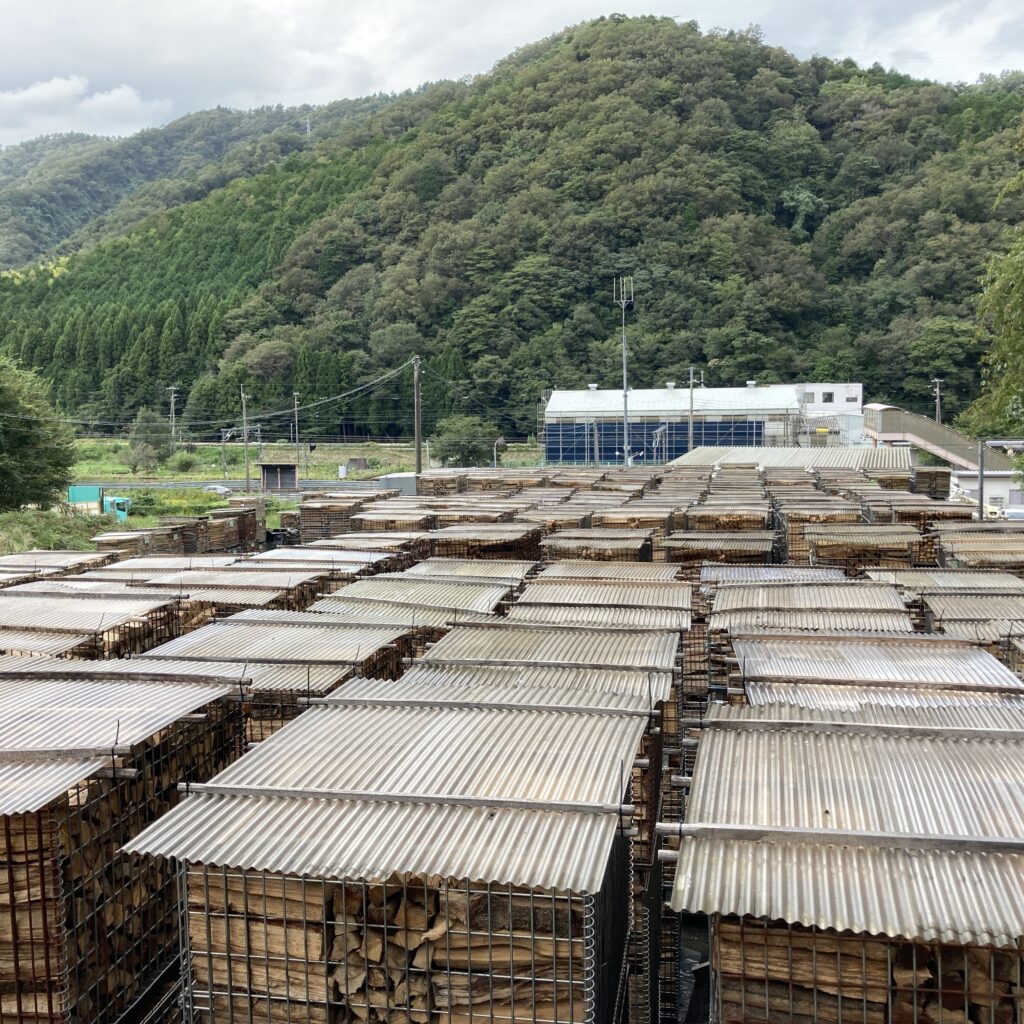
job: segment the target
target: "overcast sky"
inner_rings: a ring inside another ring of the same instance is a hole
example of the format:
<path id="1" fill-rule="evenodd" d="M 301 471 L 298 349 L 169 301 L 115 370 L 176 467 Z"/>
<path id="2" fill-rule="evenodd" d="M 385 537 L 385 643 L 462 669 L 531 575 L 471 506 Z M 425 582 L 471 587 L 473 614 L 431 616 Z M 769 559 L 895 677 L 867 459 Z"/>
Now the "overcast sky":
<path id="1" fill-rule="evenodd" d="M 317 103 L 375 92 L 401 90 L 428 81 L 482 72 L 511 50 L 570 24 L 616 10 L 629 14 L 654 13 L 696 20 L 703 28 L 761 26 L 769 43 L 784 46 L 802 57 L 819 54 L 893 66 L 915 75 L 947 81 L 974 81 L 980 74 L 1024 67 L 1024 3 L 1020 0 L 699 0 L 612 1 L 607 9 L 597 0 L 372 0 L 49 0 L 0 0 L 0 146 L 50 132 L 75 131 L 120 135 L 163 123 L 187 112 L 220 104 L 241 107 L 278 103 Z"/>

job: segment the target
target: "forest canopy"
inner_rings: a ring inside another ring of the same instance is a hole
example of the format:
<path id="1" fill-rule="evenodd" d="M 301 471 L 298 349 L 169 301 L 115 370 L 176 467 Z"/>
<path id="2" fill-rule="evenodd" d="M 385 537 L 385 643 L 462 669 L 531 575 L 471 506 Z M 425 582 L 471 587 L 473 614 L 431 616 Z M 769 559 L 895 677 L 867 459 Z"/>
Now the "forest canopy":
<path id="1" fill-rule="evenodd" d="M 419 355 L 424 357 L 425 426 L 452 415 L 483 416 L 509 437 L 533 432 L 538 401 L 549 388 L 615 384 L 618 353 L 609 283 L 615 274 L 633 274 L 639 302 L 630 326 L 631 382 L 640 388 L 679 378 L 694 364 L 712 385 L 799 380 L 863 380 L 868 397 L 926 411 L 934 375 L 945 377 L 945 409 L 955 416 L 979 396 L 983 358 L 1005 322 L 994 305 L 980 317 L 977 300 L 992 258 L 1013 261 L 1024 195 L 1001 190 L 1019 171 L 1018 128 L 1024 104 L 1024 73 L 951 87 L 844 60 L 798 59 L 750 31 L 702 33 L 694 23 L 612 16 L 583 24 L 524 48 L 470 82 L 439 82 L 325 123 L 318 137 L 187 201 L 75 228 L 88 245 L 0 276 L 0 352 L 52 379 L 60 407 L 113 429 L 145 406 L 159 408 L 168 384 L 182 388 L 185 424 L 199 435 L 238 415 L 240 387 L 265 411 L 348 391 Z M 310 411 L 308 430 L 334 434 L 410 434 L 410 381 L 406 373 L 379 390 Z M 170 178 L 161 187 L 181 197 Z"/>

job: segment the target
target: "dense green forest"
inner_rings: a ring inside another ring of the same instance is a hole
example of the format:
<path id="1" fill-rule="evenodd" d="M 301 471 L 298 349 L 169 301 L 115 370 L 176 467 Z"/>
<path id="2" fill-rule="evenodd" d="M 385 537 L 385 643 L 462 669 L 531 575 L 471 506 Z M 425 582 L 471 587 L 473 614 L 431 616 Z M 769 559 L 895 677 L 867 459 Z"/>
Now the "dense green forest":
<path id="1" fill-rule="evenodd" d="M 669 19 L 610 17 L 574 27 L 515 53 L 473 81 L 437 83 L 322 126 L 309 145 L 281 151 L 257 172 L 226 177 L 196 200 L 167 180 L 168 203 L 147 199 L 61 237 L 90 240 L 84 249 L 0 277 L 0 350 L 51 378 L 61 407 L 95 423 L 125 423 L 142 407 L 165 402 L 164 387 L 177 384 L 187 398 L 184 415 L 199 435 L 237 417 L 241 386 L 261 412 L 346 392 L 404 363 L 413 351 L 425 356 L 426 425 L 453 412 L 487 416 L 512 435 L 531 432 L 544 388 L 615 383 L 618 351 L 609 283 L 615 273 L 634 275 L 639 303 L 631 326 L 632 384 L 650 387 L 699 366 L 710 384 L 803 379 L 864 380 L 869 397 L 926 409 L 933 375 L 945 377 L 946 410 L 957 414 L 977 397 L 994 317 L 978 315 L 978 295 L 991 260 L 1009 250 L 1024 215 L 1024 194 L 1003 189 L 1019 170 L 1018 128 L 1024 104 L 1024 75 L 1016 73 L 954 88 L 825 57 L 803 61 L 747 32 L 707 33 Z M 403 373 L 378 390 L 304 413 L 307 428 L 332 433 L 409 433 L 409 374 Z M 55 155 L 25 155 L 19 181 L 75 149 L 55 141 Z"/>
<path id="2" fill-rule="evenodd" d="M 220 108 L 187 115 L 162 128 L 147 130 L 126 139 L 109 139 L 77 134 L 49 136 L 0 149 L 0 267 L 13 268 L 51 251 L 73 251 L 91 242 L 132 229 L 151 213 L 196 200 L 236 178 L 251 175 L 308 146 L 321 135 L 335 132 L 343 122 L 378 110 L 388 101 L 380 96 L 311 108 L 268 107 L 245 112 Z"/>

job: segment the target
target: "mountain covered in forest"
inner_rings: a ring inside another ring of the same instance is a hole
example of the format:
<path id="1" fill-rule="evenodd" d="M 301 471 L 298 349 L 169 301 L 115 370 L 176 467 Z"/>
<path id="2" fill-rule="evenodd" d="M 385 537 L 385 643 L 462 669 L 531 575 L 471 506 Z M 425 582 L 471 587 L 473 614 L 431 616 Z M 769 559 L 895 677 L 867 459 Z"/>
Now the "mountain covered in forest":
<path id="1" fill-rule="evenodd" d="M 334 133 L 342 122 L 380 109 L 388 98 L 380 96 L 317 107 L 267 107 L 245 112 L 220 108 L 190 114 L 162 127 L 117 139 L 70 133 L 43 137 L 0 149 L 0 268 L 13 268 L 55 251 L 76 251 L 92 241 L 131 230 L 151 213 L 199 199 L 237 177 L 250 176 L 293 153 L 313 145 L 320 136 Z"/>
<path id="2" fill-rule="evenodd" d="M 1024 217 L 1024 195 L 1003 188 L 1017 174 L 1024 75 L 1014 72 L 960 87 L 938 84 L 846 60 L 799 59 L 751 31 L 707 33 L 669 19 L 610 17 L 586 23 L 517 51 L 477 79 L 430 84 L 412 94 L 341 104 L 335 116 L 311 111 L 312 136 L 292 112 L 208 112 L 148 153 L 152 132 L 114 143 L 58 138 L 0 151 L 0 220 L 23 225 L 30 260 L 0 275 L 0 351 L 51 379 L 57 403 L 78 418 L 113 424 L 165 401 L 164 387 L 176 384 L 196 434 L 237 413 L 241 386 L 261 411 L 346 392 L 422 354 L 427 422 L 451 410 L 489 416 L 508 433 L 529 434 L 545 388 L 616 384 L 620 356 L 611 277 L 632 274 L 638 303 L 630 322 L 631 384 L 642 387 L 684 377 L 690 364 L 704 370 L 708 384 L 807 379 L 864 381 L 869 397 L 927 409 L 932 376 L 943 376 L 947 413 L 956 414 L 978 395 L 989 335 L 976 305 L 991 258 L 1011 247 Z M 409 434 L 409 377 L 405 373 L 381 389 L 308 412 L 310 430 Z M 67 180 L 91 181 L 116 167 L 110 188 L 71 199 Z M 134 163 L 109 156 L 113 146 L 134 154 Z"/>

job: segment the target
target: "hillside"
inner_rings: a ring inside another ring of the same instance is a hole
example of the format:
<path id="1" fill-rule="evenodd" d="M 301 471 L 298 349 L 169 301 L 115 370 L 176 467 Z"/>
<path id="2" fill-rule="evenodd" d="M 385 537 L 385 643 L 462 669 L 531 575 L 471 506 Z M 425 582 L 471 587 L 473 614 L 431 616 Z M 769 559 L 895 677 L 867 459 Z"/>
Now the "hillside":
<path id="1" fill-rule="evenodd" d="M 0 348 L 52 378 L 62 407 L 103 422 L 125 422 L 140 405 L 161 403 L 167 383 L 183 387 L 198 433 L 235 412 L 243 383 L 258 410 L 287 408 L 294 390 L 306 399 L 337 394 L 400 364 L 415 350 L 427 357 L 427 421 L 452 408 L 493 417 L 510 433 L 528 433 L 544 387 L 615 383 L 618 356 L 609 278 L 632 272 L 640 301 L 631 329 L 632 381 L 639 387 L 682 376 L 691 363 L 705 369 L 709 384 L 735 384 L 747 379 L 864 379 L 869 395 L 926 409 L 932 375 L 943 375 L 950 415 L 976 397 L 987 338 L 975 315 L 979 283 L 993 254 L 1007 250 L 1024 215 L 1024 195 L 997 196 L 1020 165 L 1015 145 L 1024 96 L 1024 76 L 1016 74 L 957 89 L 820 57 L 804 62 L 748 33 L 708 34 L 668 19 L 612 17 L 578 26 L 517 52 L 471 83 L 438 83 L 401 98 L 257 172 L 145 221 L 76 255 L 0 279 Z M 407 378 L 372 397 L 319 409 L 308 425 L 326 432 L 409 433 Z"/>
<path id="2" fill-rule="evenodd" d="M 14 268 L 53 250 L 76 249 L 84 243 L 129 230 L 150 213 L 199 199 L 236 177 L 252 174 L 310 144 L 305 133 L 307 115 L 317 134 L 334 131 L 348 119 L 378 110 L 387 101 L 382 96 L 342 102 L 321 108 L 264 108 L 248 112 L 220 108 L 187 115 L 164 127 L 148 130 L 121 140 L 74 134 L 51 136 L 0 149 L 0 268 Z"/>

